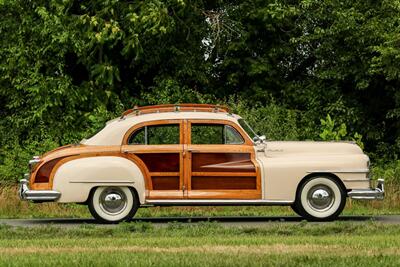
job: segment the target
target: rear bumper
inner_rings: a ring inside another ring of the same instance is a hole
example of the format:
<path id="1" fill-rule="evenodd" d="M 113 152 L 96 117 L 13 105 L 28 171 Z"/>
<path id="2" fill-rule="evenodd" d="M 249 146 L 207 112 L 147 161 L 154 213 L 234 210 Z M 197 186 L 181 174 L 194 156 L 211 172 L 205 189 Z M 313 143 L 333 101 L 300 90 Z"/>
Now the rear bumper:
<path id="1" fill-rule="evenodd" d="M 377 186 L 375 189 L 353 189 L 352 191 L 348 192 L 348 196 L 352 199 L 361 200 L 383 200 L 384 198 L 384 179 L 378 179 Z"/>
<path id="2" fill-rule="evenodd" d="M 29 187 L 28 175 L 26 174 L 24 178 L 19 181 L 19 191 L 18 189 L 20 199 L 23 200 L 29 200 L 37 202 L 42 202 L 55 201 L 60 198 L 61 194 L 60 192 L 52 190 L 30 190 Z"/>

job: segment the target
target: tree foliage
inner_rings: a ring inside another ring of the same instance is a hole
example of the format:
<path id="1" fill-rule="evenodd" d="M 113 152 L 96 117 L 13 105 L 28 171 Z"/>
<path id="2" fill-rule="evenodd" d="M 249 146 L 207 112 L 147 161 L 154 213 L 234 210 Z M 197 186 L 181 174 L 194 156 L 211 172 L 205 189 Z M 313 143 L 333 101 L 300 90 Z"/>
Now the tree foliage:
<path id="1" fill-rule="evenodd" d="M 0 0 L 0 132 L 0 176 L 14 180 L 31 155 L 61 144 L 76 142 L 102 126 L 104 122 L 136 104 L 197 102 L 227 103 L 251 122 L 257 130 L 266 134 L 268 139 L 322 139 L 329 139 L 320 120 L 329 117 L 338 125 L 345 124 L 346 134 L 340 137 L 361 139 L 370 155 L 396 158 L 400 152 L 400 50 L 399 46 L 400 14 L 400 1 L 316 0 L 291 1 L 259 0 L 227 1 L 176 0 L 122 1 L 113 0 L 97 1 L 44 1 Z"/>

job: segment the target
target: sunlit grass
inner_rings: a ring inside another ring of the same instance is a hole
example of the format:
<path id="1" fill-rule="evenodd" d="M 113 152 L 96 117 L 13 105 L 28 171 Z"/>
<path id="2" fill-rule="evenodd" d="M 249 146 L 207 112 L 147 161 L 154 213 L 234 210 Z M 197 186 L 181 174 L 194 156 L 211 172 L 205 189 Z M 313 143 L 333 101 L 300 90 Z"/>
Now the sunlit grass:
<path id="1" fill-rule="evenodd" d="M 324 266 L 398 266 L 400 262 L 400 225 L 384 225 L 372 222 L 359 223 L 337 222 L 322 224 L 313 224 L 305 222 L 290 224 L 271 223 L 263 227 L 252 228 L 246 227 L 233 227 L 226 228 L 217 223 L 205 223 L 191 224 L 171 223 L 166 227 L 155 227 L 149 223 L 124 223 L 112 228 L 86 225 L 76 228 L 43 227 L 27 228 L 15 228 L 7 226 L 0 226 L 0 265 L 59 266 L 125 266 L 129 265 L 180 266 L 295 266 L 301 265 Z"/>

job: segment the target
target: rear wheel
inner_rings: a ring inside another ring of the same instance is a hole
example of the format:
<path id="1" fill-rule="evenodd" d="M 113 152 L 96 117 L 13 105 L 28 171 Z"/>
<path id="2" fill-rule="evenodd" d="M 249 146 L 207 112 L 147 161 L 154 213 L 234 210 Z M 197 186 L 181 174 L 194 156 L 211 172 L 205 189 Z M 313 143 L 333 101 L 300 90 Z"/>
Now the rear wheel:
<path id="1" fill-rule="evenodd" d="M 306 219 L 316 221 L 321 221 L 332 220 L 338 217 L 344 208 L 346 200 L 346 196 L 345 191 L 339 183 L 334 179 L 330 177 L 313 177 L 306 180 L 300 187 L 297 193 L 294 205 L 294 211 Z"/>
<path id="2" fill-rule="evenodd" d="M 93 190 L 89 198 L 89 209 L 93 217 L 97 220 L 104 223 L 115 223 L 129 219 L 133 217 L 139 207 L 139 203 L 138 198 L 136 193 L 133 189 L 126 187 L 118 187 L 113 186 L 109 187 L 98 187 Z"/>

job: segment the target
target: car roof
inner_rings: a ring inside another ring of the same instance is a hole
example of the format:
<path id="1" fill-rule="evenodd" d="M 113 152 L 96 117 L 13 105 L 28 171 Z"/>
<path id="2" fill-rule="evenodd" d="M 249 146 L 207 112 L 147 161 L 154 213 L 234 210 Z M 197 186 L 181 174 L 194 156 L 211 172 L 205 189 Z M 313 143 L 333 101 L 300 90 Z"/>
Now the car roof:
<path id="1" fill-rule="evenodd" d="M 199 111 L 201 112 L 191 111 L 185 112 L 177 111 L 172 112 L 166 112 L 141 114 L 137 115 L 133 113 L 108 121 L 106 125 L 102 130 L 92 137 L 90 139 L 84 140 L 80 143 L 88 145 L 121 145 L 125 133 L 132 127 L 140 123 L 162 120 L 196 119 L 207 120 L 224 120 L 231 121 L 236 123 L 241 117 L 235 114 L 223 112 L 207 112 Z"/>

